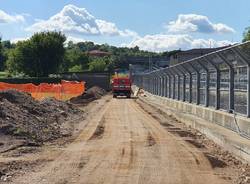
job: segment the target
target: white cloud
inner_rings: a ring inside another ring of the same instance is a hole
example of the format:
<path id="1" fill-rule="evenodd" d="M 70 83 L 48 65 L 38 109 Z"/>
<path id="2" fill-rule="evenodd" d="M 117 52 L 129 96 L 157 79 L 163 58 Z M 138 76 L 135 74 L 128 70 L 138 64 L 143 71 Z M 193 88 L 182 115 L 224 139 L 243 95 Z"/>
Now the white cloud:
<path id="1" fill-rule="evenodd" d="M 161 34 L 157 34 L 155 35 L 147 35 L 143 37 L 138 38 L 126 46 L 130 47 L 133 47 L 138 46 L 143 50 L 154 51 L 158 52 L 169 51 L 179 49 L 185 50 L 195 48 L 199 48 L 218 47 L 232 44 L 232 42 L 226 40 L 224 41 L 217 41 L 213 39 L 207 39 L 209 40 L 203 39 L 195 39 L 189 35 L 173 35 Z"/>
<path id="2" fill-rule="evenodd" d="M 67 44 L 70 40 L 71 41 L 74 43 L 85 42 L 86 40 L 82 38 L 70 36 L 68 36 L 66 42 Z"/>
<path id="3" fill-rule="evenodd" d="M 188 33 L 192 32 L 209 33 L 234 33 L 235 31 L 234 29 L 224 24 L 220 23 L 212 23 L 206 16 L 194 14 L 180 14 L 177 19 L 177 20 L 169 22 L 169 23 L 166 27 L 169 33 Z"/>
<path id="4" fill-rule="evenodd" d="M 0 24 L 3 23 L 23 22 L 25 21 L 25 19 L 23 15 L 10 15 L 5 12 L 2 10 L 0 10 Z"/>
<path id="5" fill-rule="evenodd" d="M 125 30 L 123 31 L 118 29 L 115 23 L 109 22 L 105 20 L 97 19 L 92 15 L 84 8 L 79 8 L 73 5 L 66 5 L 60 12 L 46 20 L 36 20 L 38 21 L 26 29 L 27 30 L 32 32 L 47 31 L 61 31 L 65 33 L 83 35 L 81 34 L 90 35 L 99 35 L 120 36 L 132 36 L 137 35 L 136 33 L 130 30 Z"/>
<path id="6" fill-rule="evenodd" d="M 72 41 L 74 43 L 84 42 L 88 40 L 83 39 L 83 38 L 71 36 L 67 36 L 66 43 L 65 41 L 66 45 L 69 41 Z M 22 37 L 18 38 L 15 38 L 10 40 L 12 44 L 13 43 L 16 43 L 20 41 L 24 41 L 30 39 L 30 37 Z"/>

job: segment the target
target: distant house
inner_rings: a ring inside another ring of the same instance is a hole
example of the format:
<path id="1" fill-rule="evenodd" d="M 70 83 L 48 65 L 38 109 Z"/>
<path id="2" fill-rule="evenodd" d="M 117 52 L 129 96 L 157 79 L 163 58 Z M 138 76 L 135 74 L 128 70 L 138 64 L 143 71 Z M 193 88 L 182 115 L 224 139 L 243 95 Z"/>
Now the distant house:
<path id="1" fill-rule="evenodd" d="M 220 50 L 225 48 L 229 46 L 224 46 L 226 47 L 211 48 L 207 48 L 193 49 L 185 51 L 180 51 L 170 56 L 170 66 L 186 61 L 194 58 L 199 57 L 206 54 Z"/>
<path id="2" fill-rule="evenodd" d="M 90 56 L 101 57 L 110 56 L 111 54 L 111 53 L 98 50 L 93 50 L 86 53 Z"/>

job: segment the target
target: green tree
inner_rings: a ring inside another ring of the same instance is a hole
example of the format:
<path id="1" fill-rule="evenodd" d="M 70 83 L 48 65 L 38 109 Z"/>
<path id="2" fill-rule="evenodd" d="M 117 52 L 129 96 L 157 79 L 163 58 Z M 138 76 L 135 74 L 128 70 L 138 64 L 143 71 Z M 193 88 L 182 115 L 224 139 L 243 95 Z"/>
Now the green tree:
<path id="1" fill-rule="evenodd" d="M 51 74 L 58 72 L 60 69 L 60 67 L 63 62 L 65 50 L 64 45 L 65 40 L 66 42 L 66 37 L 59 32 L 40 32 L 42 33 L 37 33 L 32 36 L 29 40 L 18 42 L 15 47 L 8 55 L 7 67 L 9 72 L 14 73 L 23 73 L 29 76 L 45 77 Z"/>
<path id="2" fill-rule="evenodd" d="M 72 72 L 82 72 L 83 70 L 81 65 L 74 65 L 73 67 L 69 68 L 69 70 L 67 71 Z"/>
<path id="3" fill-rule="evenodd" d="M 103 58 L 97 58 L 95 59 L 89 63 L 89 71 L 96 72 L 100 72 L 105 71 L 106 67 L 107 69 L 107 64 Z"/>
<path id="4" fill-rule="evenodd" d="M 77 71 L 81 71 L 88 70 L 89 57 L 88 57 L 86 53 L 81 51 L 78 47 L 76 47 L 70 46 L 71 49 L 67 49 L 65 54 L 63 66 L 64 66 L 64 71 L 70 71 L 74 70 L 74 72 L 77 68 Z M 76 66 L 78 67 L 75 67 Z"/>
<path id="5" fill-rule="evenodd" d="M 246 28 L 243 34 L 243 42 L 250 41 L 250 27 Z"/>

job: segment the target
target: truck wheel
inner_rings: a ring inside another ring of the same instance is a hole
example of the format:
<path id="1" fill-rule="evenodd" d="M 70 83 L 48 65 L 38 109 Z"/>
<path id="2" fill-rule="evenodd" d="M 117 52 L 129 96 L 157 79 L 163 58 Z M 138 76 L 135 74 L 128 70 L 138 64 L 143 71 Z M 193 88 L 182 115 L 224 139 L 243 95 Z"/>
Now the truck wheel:
<path id="1" fill-rule="evenodd" d="M 131 97 L 130 93 L 128 96 L 127 94 L 127 98 L 131 98 Z"/>
<path id="2" fill-rule="evenodd" d="M 114 94 L 113 93 L 113 98 L 117 98 L 118 97 Z"/>

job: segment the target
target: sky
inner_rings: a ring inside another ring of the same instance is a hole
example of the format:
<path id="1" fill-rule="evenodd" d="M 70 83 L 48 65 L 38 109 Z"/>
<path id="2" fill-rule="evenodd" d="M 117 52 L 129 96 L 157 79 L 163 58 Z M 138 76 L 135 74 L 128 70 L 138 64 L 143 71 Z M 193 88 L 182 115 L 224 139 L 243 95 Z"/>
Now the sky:
<path id="1" fill-rule="evenodd" d="M 3 40 L 10 40 L 14 42 L 27 39 L 37 32 L 44 31 L 61 31 L 68 37 L 68 41 L 78 42 L 81 41 L 92 41 L 99 44 L 108 44 L 118 46 L 134 47 L 137 46 L 144 50 L 160 52 L 178 49 L 186 50 L 193 48 L 218 47 L 228 45 L 237 42 L 241 42 L 243 33 L 246 27 L 250 26 L 250 16 L 249 12 L 250 0 L 153 0 L 86 0 L 0 0 L 0 34 Z"/>

